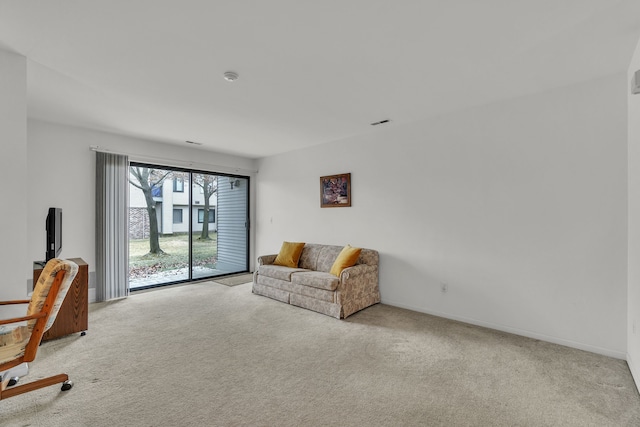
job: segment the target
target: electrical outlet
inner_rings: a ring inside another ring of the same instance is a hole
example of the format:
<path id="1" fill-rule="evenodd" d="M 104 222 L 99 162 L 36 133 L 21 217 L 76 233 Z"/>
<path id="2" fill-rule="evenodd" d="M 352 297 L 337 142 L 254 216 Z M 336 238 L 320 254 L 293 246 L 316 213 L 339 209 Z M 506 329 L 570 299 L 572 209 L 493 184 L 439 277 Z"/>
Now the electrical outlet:
<path id="1" fill-rule="evenodd" d="M 448 284 L 445 282 L 441 282 L 441 291 L 442 293 L 446 293 L 448 290 Z"/>

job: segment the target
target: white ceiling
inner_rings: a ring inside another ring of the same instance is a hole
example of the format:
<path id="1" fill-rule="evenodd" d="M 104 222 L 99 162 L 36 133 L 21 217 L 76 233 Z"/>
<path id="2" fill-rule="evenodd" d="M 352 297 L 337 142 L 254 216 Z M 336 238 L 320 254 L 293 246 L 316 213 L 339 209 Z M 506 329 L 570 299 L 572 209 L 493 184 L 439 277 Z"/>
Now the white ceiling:
<path id="1" fill-rule="evenodd" d="M 0 48 L 27 56 L 29 117 L 171 143 L 185 145 L 186 139 L 203 143 L 202 148 L 256 158 L 293 150 L 419 120 L 463 108 L 542 91 L 626 71 L 640 34 L 640 0 L 253 0 L 0 0 Z M 241 78 L 232 84 L 223 79 L 224 71 L 236 71 Z M 373 128 L 370 123 L 389 118 L 391 123 Z"/>

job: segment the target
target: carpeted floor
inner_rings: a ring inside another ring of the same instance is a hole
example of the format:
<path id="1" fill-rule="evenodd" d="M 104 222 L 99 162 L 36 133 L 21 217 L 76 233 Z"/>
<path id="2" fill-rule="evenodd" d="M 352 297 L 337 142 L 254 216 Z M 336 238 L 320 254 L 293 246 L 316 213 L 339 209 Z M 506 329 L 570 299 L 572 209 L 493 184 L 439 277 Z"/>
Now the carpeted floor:
<path id="1" fill-rule="evenodd" d="M 0 425 L 40 427 L 111 426 L 583 426 L 640 426 L 640 398 L 624 361 L 379 304 L 360 312 L 343 321 L 251 294 L 251 284 L 230 287 L 206 282 L 137 294 L 116 302 L 91 304 L 87 336 L 74 335 L 43 344 L 28 378 L 67 371 L 76 384 L 68 393 L 54 386 L 0 402 Z"/>

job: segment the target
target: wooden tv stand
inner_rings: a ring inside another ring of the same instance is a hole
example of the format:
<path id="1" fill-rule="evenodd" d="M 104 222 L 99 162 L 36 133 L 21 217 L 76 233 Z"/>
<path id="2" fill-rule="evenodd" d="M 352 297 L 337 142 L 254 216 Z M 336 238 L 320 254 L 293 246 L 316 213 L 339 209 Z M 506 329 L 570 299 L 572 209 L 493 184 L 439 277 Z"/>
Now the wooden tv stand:
<path id="1" fill-rule="evenodd" d="M 55 321 L 51 327 L 43 336 L 43 341 L 52 339 L 79 332 L 83 335 L 88 328 L 88 264 L 80 258 L 70 258 L 69 260 L 75 262 L 79 268 L 78 272 L 59 311 Z M 33 286 L 35 287 L 44 267 L 34 261 L 33 268 Z"/>

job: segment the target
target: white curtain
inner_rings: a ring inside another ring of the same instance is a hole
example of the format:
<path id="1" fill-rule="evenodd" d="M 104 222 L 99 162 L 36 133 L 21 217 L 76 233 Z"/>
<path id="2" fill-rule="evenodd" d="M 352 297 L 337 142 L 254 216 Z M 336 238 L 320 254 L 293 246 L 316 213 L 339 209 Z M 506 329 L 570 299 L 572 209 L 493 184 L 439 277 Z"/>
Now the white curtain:
<path id="1" fill-rule="evenodd" d="M 129 292 L 128 269 L 129 252 L 128 247 L 128 221 L 129 163 L 128 156 L 110 153 L 96 152 L 96 301 L 103 301 L 127 297 Z"/>

